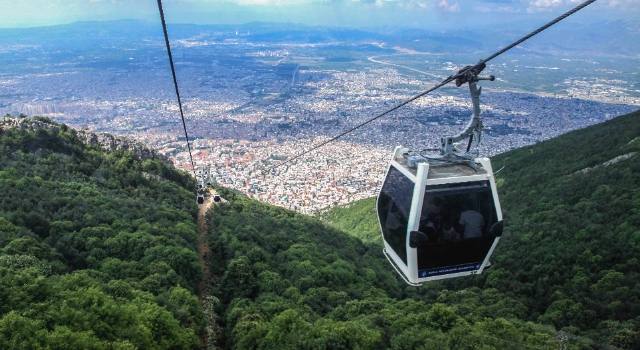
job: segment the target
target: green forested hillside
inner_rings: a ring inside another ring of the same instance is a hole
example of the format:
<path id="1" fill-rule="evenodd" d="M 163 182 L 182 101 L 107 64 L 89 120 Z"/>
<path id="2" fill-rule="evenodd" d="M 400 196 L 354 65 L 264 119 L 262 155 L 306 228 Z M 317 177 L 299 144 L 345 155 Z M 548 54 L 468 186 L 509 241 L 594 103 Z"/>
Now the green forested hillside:
<path id="1" fill-rule="evenodd" d="M 497 176 L 503 206 L 508 225 L 504 240 L 495 259 L 496 267 L 484 282 L 523 302 L 529 309 L 529 318 L 567 329 L 572 332 L 604 340 L 625 348 L 640 347 L 640 238 L 640 112 L 636 112 L 532 146 L 495 157 L 494 161 L 497 167 L 505 160 L 507 166 Z"/>
<path id="2" fill-rule="evenodd" d="M 187 174 L 154 160 L 138 161 L 129 153 L 117 151 L 107 154 L 100 148 L 83 145 L 72 130 L 63 125 L 51 130 L 28 131 L 15 129 L 0 130 L 0 349 L 187 349 L 201 347 L 198 337 L 204 326 L 203 315 L 193 291 L 195 285 L 203 276 L 197 256 L 196 206 L 191 190 L 195 184 Z"/>
<path id="3" fill-rule="evenodd" d="M 219 300 L 216 309 L 220 330 L 216 343 L 223 348 L 246 349 L 519 349 L 526 347 L 542 348 L 555 334 L 553 328 L 525 322 L 517 319 L 523 312 L 524 306 L 511 298 L 502 298 L 495 289 L 471 289 L 460 292 L 441 292 L 434 302 L 414 288 L 399 283 L 393 271 L 382 256 L 380 246 L 367 244 L 313 218 L 236 195 L 222 187 L 217 189 L 228 202 L 215 205 L 209 213 L 209 230 L 208 239 L 212 254 L 211 267 L 213 274 L 214 294 Z M 466 300 L 459 306 L 446 306 L 454 298 Z"/>
<path id="4" fill-rule="evenodd" d="M 339 206 L 329 208 L 321 211 L 318 217 L 322 220 L 337 228 L 345 231 L 357 237 L 367 243 L 378 243 L 382 246 L 382 238 L 376 212 L 376 198 L 373 197 L 360 200 Z"/>
<path id="5" fill-rule="evenodd" d="M 640 158 L 640 112 L 495 157 L 494 168 L 506 167 L 496 175 L 507 225 L 490 270 L 479 276 L 430 283 L 418 288 L 405 286 L 382 255 L 373 198 L 322 213 L 323 221 L 249 199 L 224 188 L 217 189 L 228 202 L 218 203 L 207 213 L 210 281 L 217 324 L 208 345 L 239 349 L 554 349 L 557 329 L 569 333 L 568 349 L 640 348 Z M 191 177 L 156 160 L 138 161 L 129 152 L 107 152 L 82 144 L 71 130 L 62 125 L 57 130 L 0 130 L 0 348 L 103 349 L 199 348 L 205 319 L 193 290 L 203 273 L 197 257 L 196 211 Z"/>
<path id="6" fill-rule="evenodd" d="M 640 111 L 532 146 L 505 153 L 492 159 L 495 169 L 506 167 L 496 176 L 507 227 L 503 238 L 494 255 L 492 269 L 480 276 L 430 284 L 421 290 L 432 300 L 447 300 L 447 305 L 460 307 L 469 300 L 447 291 L 495 290 L 495 297 L 515 300 L 520 308 L 516 314 L 524 320 L 534 321 L 563 329 L 572 334 L 622 348 L 640 348 L 640 160 Z M 369 216 L 375 212 L 375 199 L 371 198 L 333 209 L 322 218 L 364 240 L 370 240 L 371 233 L 378 229 L 378 223 Z"/>

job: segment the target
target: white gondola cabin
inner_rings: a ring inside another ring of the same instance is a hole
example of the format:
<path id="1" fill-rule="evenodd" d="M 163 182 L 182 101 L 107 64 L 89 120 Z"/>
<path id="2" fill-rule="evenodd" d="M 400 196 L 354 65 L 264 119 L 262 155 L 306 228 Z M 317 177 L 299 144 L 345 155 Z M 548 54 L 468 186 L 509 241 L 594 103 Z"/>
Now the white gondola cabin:
<path id="1" fill-rule="evenodd" d="M 428 281 L 481 273 L 488 263 L 502 233 L 502 215 L 490 161 L 486 158 L 477 159 L 476 169 L 464 164 L 429 162 L 413 163 L 411 157 L 404 156 L 409 149 L 398 147 L 395 151 L 383 185 L 377 198 L 377 210 L 384 243 L 385 253 L 402 276 L 409 284 L 418 284 Z"/>
<path id="2" fill-rule="evenodd" d="M 424 282 L 481 273 L 489 264 L 489 259 L 502 235 L 503 219 L 491 164 L 489 158 L 474 158 L 469 152 L 473 143 L 479 144 L 483 127 L 479 117 L 480 109 L 479 97 L 482 90 L 476 85 L 479 80 L 494 80 L 493 76 L 486 78 L 479 78 L 475 71 L 457 80 L 456 85 L 469 84 L 473 107 L 473 116 L 463 131 L 456 135 L 442 137 L 439 154 L 430 156 L 401 147 L 395 149 L 384 181 L 377 199 L 377 212 L 384 244 L 384 253 L 392 265 L 409 285 L 419 285 Z M 468 143 L 466 153 L 458 149 L 455 143 L 467 139 Z"/>

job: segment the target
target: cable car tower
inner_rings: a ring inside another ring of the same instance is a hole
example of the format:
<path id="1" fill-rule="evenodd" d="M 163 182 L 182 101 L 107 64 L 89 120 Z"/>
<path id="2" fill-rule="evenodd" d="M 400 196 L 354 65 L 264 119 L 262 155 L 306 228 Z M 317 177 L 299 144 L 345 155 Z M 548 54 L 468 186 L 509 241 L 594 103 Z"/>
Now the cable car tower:
<path id="1" fill-rule="evenodd" d="M 474 158 L 469 152 L 473 143 L 480 144 L 483 126 L 480 116 L 480 101 L 481 88 L 476 85 L 481 80 L 494 80 L 494 76 L 484 77 L 478 75 L 486 66 L 482 64 L 462 69 L 456 81 L 458 87 L 468 83 L 474 112 L 464 130 L 454 136 L 443 136 L 440 141 L 440 147 L 437 154 L 428 155 L 401 147 L 396 147 L 377 199 L 377 213 L 384 243 L 383 253 L 403 279 L 410 285 L 419 286 L 422 282 L 482 273 L 489 263 L 489 259 L 502 235 L 503 219 L 490 160 L 486 158 Z M 459 150 L 456 143 L 469 139 L 465 151 Z"/>
<path id="2" fill-rule="evenodd" d="M 197 204 L 204 204 L 204 197 L 207 191 L 207 186 L 211 185 L 211 172 L 210 165 L 206 167 L 201 167 L 197 170 L 196 175 L 196 179 L 199 183 L 198 182 L 197 197 Z"/>

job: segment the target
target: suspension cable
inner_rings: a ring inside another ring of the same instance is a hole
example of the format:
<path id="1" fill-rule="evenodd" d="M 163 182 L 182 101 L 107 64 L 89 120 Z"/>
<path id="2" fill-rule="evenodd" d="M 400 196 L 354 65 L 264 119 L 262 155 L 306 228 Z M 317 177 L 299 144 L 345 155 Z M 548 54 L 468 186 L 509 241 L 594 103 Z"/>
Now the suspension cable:
<path id="1" fill-rule="evenodd" d="M 459 78 L 463 77 L 469 72 L 473 70 L 479 72 L 485 67 L 486 63 L 541 32 L 580 10 L 598 0 L 588 0 L 568 11 L 546 24 L 490 56 L 485 59 L 481 60 L 475 65 L 466 67 L 455 74 L 450 76 L 437 85 L 423 92 L 364 122 L 350 129 L 295 156 L 284 162 L 270 168 L 264 175 L 274 170 L 324 146 L 392 112 L 412 102 L 421 97 L 442 87 Z"/>
<path id="2" fill-rule="evenodd" d="M 196 171 L 190 146 L 190 144 L 187 130 L 182 105 L 174 66 L 166 24 L 164 14 L 163 8 L 161 0 L 157 0 L 160 15 L 163 29 L 166 46 L 167 50 L 172 73 L 177 99 L 178 101 L 180 114 L 185 135 L 189 154 L 192 167 L 194 175 L 197 179 Z"/>

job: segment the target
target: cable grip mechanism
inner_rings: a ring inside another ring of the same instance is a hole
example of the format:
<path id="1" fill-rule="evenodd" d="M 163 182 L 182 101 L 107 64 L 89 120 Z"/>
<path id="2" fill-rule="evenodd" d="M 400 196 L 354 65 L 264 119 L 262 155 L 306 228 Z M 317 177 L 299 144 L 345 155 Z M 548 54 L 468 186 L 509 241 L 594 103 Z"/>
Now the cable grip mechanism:
<path id="1" fill-rule="evenodd" d="M 442 158 L 449 159 L 454 156 L 459 159 L 466 159 L 471 160 L 471 156 L 467 155 L 474 141 L 478 145 L 481 141 L 481 137 L 484 127 L 480 118 L 480 104 L 479 99 L 481 92 L 481 87 L 477 86 L 478 81 L 483 80 L 495 81 L 495 76 L 492 75 L 483 77 L 477 76 L 487 66 L 482 60 L 479 63 L 473 66 L 467 66 L 460 70 L 455 76 L 456 86 L 460 87 L 464 84 L 468 84 L 472 101 L 473 109 L 472 117 L 463 131 L 455 135 L 442 137 L 440 151 Z M 455 143 L 468 138 L 469 139 L 465 153 L 455 147 Z"/>

